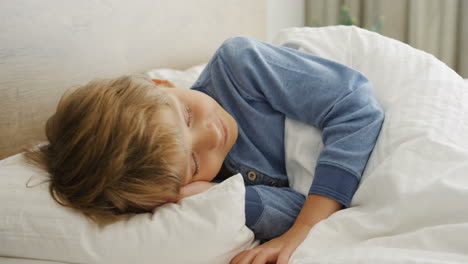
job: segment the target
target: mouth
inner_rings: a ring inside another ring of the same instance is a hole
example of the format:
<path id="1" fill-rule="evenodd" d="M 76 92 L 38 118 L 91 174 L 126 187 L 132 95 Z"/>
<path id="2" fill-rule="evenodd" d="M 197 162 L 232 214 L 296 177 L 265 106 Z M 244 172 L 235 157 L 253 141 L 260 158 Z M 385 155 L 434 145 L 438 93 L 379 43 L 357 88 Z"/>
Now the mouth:
<path id="1" fill-rule="evenodd" d="M 228 136 L 228 132 L 227 127 L 223 119 L 220 117 L 219 119 L 222 127 L 223 135 L 223 148 L 226 144 Z"/>

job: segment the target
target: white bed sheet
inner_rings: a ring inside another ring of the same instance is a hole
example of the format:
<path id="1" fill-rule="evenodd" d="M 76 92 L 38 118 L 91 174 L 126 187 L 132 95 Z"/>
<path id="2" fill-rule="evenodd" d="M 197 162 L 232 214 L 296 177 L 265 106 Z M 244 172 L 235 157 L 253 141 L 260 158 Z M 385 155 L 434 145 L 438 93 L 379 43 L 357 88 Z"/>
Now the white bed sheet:
<path id="1" fill-rule="evenodd" d="M 404 44 L 358 28 L 332 27 L 316 29 L 292 29 L 282 32 L 276 40 L 276 44 L 288 43 L 304 51 L 321 55 L 348 65 L 362 72 L 373 82 L 376 95 L 384 109 L 386 116 L 379 139 L 368 163 L 359 187 L 352 200 L 352 207 L 338 212 L 315 226 L 292 256 L 290 263 L 370 263 L 468 263 L 468 89 L 467 82 L 444 64 L 431 55 L 412 48 Z M 286 130 L 295 132 L 294 137 L 285 139 L 296 141 L 303 137 L 318 136 L 287 120 Z M 310 147 L 310 153 L 297 151 L 303 155 L 317 157 L 320 147 Z M 298 156 L 298 164 L 312 175 L 313 169 L 309 163 L 300 160 Z"/>

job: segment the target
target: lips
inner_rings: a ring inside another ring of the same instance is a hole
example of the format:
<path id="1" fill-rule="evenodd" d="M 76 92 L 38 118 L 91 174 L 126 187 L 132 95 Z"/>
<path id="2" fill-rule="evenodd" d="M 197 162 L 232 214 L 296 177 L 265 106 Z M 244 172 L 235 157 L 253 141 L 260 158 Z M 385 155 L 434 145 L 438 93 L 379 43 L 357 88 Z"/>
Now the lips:
<path id="1" fill-rule="evenodd" d="M 222 132 L 223 136 L 223 146 L 225 146 L 227 141 L 228 133 L 227 127 L 223 119 L 219 118 L 221 125 L 221 126 L 223 133 Z"/>

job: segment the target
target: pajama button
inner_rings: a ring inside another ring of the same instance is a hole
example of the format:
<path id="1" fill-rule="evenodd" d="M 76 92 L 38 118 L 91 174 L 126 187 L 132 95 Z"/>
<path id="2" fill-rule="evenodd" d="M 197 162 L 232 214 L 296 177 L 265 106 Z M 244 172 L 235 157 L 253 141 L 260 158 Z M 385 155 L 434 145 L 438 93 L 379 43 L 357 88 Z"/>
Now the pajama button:
<path id="1" fill-rule="evenodd" d="M 253 181 L 255 180 L 257 176 L 255 172 L 253 171 L 249 171 L 247 175 L 247 176 L 249 180 Z"/>

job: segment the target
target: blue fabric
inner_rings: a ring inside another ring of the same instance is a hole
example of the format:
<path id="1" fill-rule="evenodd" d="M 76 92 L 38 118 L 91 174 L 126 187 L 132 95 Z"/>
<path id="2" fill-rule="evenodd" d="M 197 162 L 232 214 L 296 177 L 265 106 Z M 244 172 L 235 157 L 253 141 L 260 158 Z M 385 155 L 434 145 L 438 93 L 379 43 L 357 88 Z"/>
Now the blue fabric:
<path id="1" fill-rule="evenodd" d="M 298 198 L 300 194 L 289 188 L 285 164 L 284 133 L 285 117 L 301 121 L 321 129 L 324 147 L 318 158 L 314 181 L 310 188 L 309 194 L 319 194 L 335 200 L 348 207 L 357 188 L 367 161 L 377 139 L 383 120 L 383 112 L 372 94 L 370 82 L 360 73 L 338 63 L 290 48 L 272 45 L 244 37 L 237 37 L 226 40 L 216 52 L 192 88 L 205 93 L 213 98 L 234 117 L 238 124 L 239 130 L 239 137 L 225 159 L 225 166 L 233 172 L 239 172 L 243 175 L 246 186 L 246 223 L 255 233 L 256 237 L 273 238 L 280 235 L 288 229 L 276 227 L 291 226 L 300 210 L 291 209 L 291 204 L 296 208 L 302 208 L 303 200 L 295 198 L 290 200 L 291 193 Z M 256 191 L 256 195 L 248 189 L 252 187 Z"/>
<path id="2" fill-rule="evenodd" d="M 291 227 L 300 211 L 305 201 L 305 196 L 288 187 L 283 187 L 279 188 L 265 185 L 246 186 L 246 216 L 246 224 L 254 233 L 257 239 L 263 241 L 267 241 L 272 239 L 287 231 Z"/>

